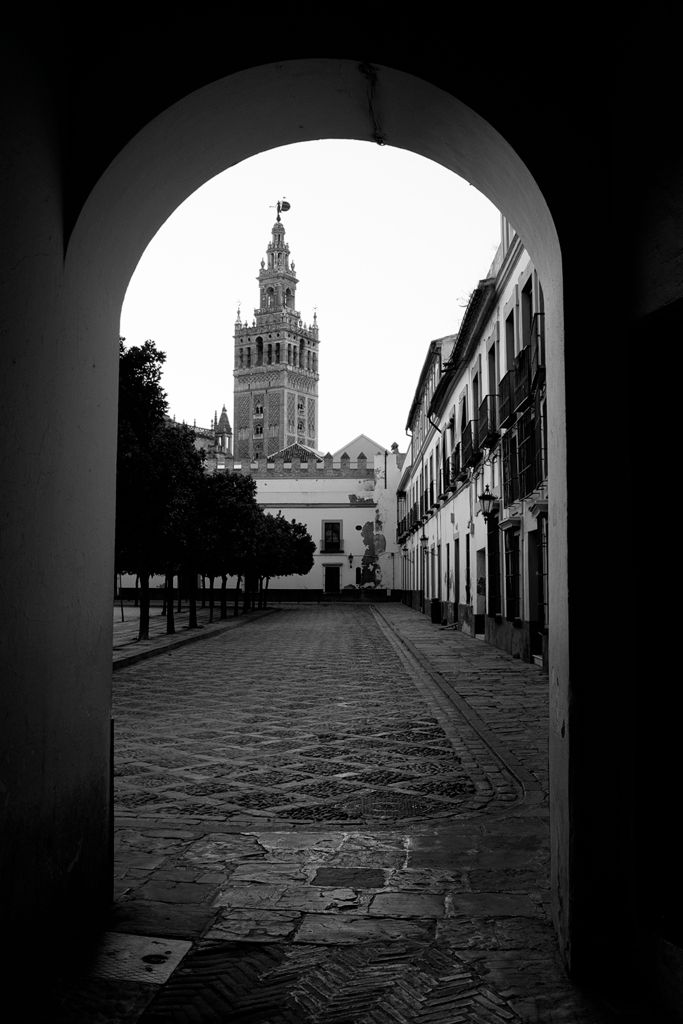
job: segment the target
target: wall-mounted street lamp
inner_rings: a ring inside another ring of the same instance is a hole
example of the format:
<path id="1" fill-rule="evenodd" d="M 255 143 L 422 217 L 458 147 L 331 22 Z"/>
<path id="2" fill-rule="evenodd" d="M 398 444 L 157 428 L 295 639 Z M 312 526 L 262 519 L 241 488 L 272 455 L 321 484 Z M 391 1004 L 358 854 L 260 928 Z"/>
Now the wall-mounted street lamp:
<path id="1" fill-rule="evenodd" d="M 423 532 L 419 539 L 423 550 L 427 548 L 429 541 L 425 533 L 423 527 Z"/>
<path id="2" fill-rule="evenodd" d="M 492 514 L 494 506 L 498 501 L 498 497 L 490 492 L 488 483 L 483 493 L 478 496 L 480 507 L 484 517 L 484 522 L 486 523 Z"/>
<path id="3" fill-rule="evenodd" d="M 348 554 L 348 559 L 349 567 L 352 568 L 353 564 L 353 560 L 354 558 L 353 554 Z"/>

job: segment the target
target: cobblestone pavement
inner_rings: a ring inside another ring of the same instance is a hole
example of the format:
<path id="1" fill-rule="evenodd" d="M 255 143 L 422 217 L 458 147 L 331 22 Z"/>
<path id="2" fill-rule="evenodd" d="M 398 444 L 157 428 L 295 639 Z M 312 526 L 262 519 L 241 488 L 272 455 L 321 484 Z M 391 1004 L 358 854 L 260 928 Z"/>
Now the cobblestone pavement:
<path id="1" fill-rule="evenodd" d="M 548 912 L 547 677 L 532 667 L 451 629 L 440 628 L 402 605 L 290 607 L 114 673 L 116 737 L 116 899 L 112 919 L 88 977 L 63 981 L 48 1015 L 52 1024 L 214 1022 L 341 1024 L 385 1022 L 558 1022 L 596 1024 L 628 1019 L 592 1004 L 569 984 L 560 965 Z"/>

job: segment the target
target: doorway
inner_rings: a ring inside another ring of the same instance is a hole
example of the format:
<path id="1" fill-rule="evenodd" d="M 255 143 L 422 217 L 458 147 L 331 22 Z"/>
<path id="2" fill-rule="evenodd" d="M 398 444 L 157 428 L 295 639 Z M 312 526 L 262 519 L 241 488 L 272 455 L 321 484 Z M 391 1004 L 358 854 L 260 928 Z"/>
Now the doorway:
<path id="1" fill-rule="evenodd" d="M 324 565 L 324 592 L 327 594 L 338 594 L 340 591 L 340 565 Z"/>

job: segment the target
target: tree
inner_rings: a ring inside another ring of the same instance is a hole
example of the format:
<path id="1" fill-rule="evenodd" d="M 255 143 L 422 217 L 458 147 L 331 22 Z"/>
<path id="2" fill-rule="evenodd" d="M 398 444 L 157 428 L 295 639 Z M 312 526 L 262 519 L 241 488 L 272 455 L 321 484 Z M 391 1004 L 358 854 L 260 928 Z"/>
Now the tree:
<path id="1" fill-rule="evenodd" d="M 196 449 L 194 432 L 184 425 L 166 423 L 163 429 L 155 433 L 151 440 L 151 449 L 154 461 L 154 501 L 158 518 L 157 528 L 160 535 L 152 542 L 160 547 L 167 587 L 167 632 L 174 632 L 172 590 L 173 578 L 177 574 L 180 584 L 181 573 L 189 583 L 189 628 L 197 628 L 196 603 L 196 579 L 203 549 L 202 522 L 202 501 L 205 478 L 203 468 L 204 454 Z"/>
<path id="2" fill-rule="evenodd" d="M 252 572 L 258 583 L 258 599 L 259 607 L 265 607 L 269 582 L 271 578 L 307 573 L 313 565 L 313 556 L 316 546 L 305 526 L 293 519 L 289 522 L 279 512 L 276 516 L 264 515 L 256 535 L 252 559 Z"/>
<path id="3" fill-rule="evenodd" d="M 162 572 L 171 591 L 174 575 L 184 570 L 192 580 L 192 569 L 198 561 L 198 494 L 203 478 L 203 456 L 195 448 L 193 432 L 187 427 L 168 422 L 166 397 L 160 385 L 161 368 L 166 356 L 149 340 L 143 346 L 126 348 L 122 338 L 120 344 L 120 393 L 117 468 L 116 558 L 117 570 L 133 572 L 140 578 L 140 622 L 138 640 L 147 639 L 149 634 L 149 577 Z M 190 626 L 196 626 L 196 596 L 191 586 Z M 168 631 L 174 631 L 172 601 L 167 599 Z"/>
<path id="4" fill-rule="evenodd" d="M 262 513 L 256 502 L 256 483 L 251 477 L 231 473 L 220 473 L 205 478 L 201 507 L 202 533 L 202 553 L 201 570 L 211 581 L 210 618 L 213 619 L 213 581 L 217 575 L 221 577 L 221 619 L 227 618 L 227 578 L 231 575 L 237 576 L 236 596 L 239 592 L 239 585 L 244 572 L 247 553 L 252 549 L 256 525 Z"/>
<path id="5" fill-rule="evenodd" d="M 148 340 L 142 346 L 126 348 L 122 337 L 119 341 L 119 408 L 117 462 L 116 533 L 115 556 L 117 570 L 135 573 L 140 578 L 140 619 L 138 639 L 147 639 L 149 632 L 149 576 L 160 567 L 160 552 L 155 534 L 154 463 L 151 441 L 163 429 L 167 406 L 166 396 L 160 385 L 161 370 L 166 354 L 157 350 L 154 342 Z"/>

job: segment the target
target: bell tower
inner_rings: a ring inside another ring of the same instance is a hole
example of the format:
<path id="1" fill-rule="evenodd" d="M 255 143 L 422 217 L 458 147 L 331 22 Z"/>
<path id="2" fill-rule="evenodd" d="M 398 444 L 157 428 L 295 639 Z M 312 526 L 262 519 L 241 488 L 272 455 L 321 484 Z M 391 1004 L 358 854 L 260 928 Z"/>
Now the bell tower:
<path id="1" fill-rule="evenodd" d="M 251 323 L 242 320 L 238 309 L 234 332 L 234 456 L 237 461 L 272 455 L 295 443 L 317 450 L 318 410 L 318 353 L 319 337 L 316 313 L 311 324 L 305 324 L 296 308 L 296 287 L 298 282 L 280 214 L 290 208 L 285 201 L 277 203 L 277 217 L 257 279 L 259 284 L 259 303 Z"/>

